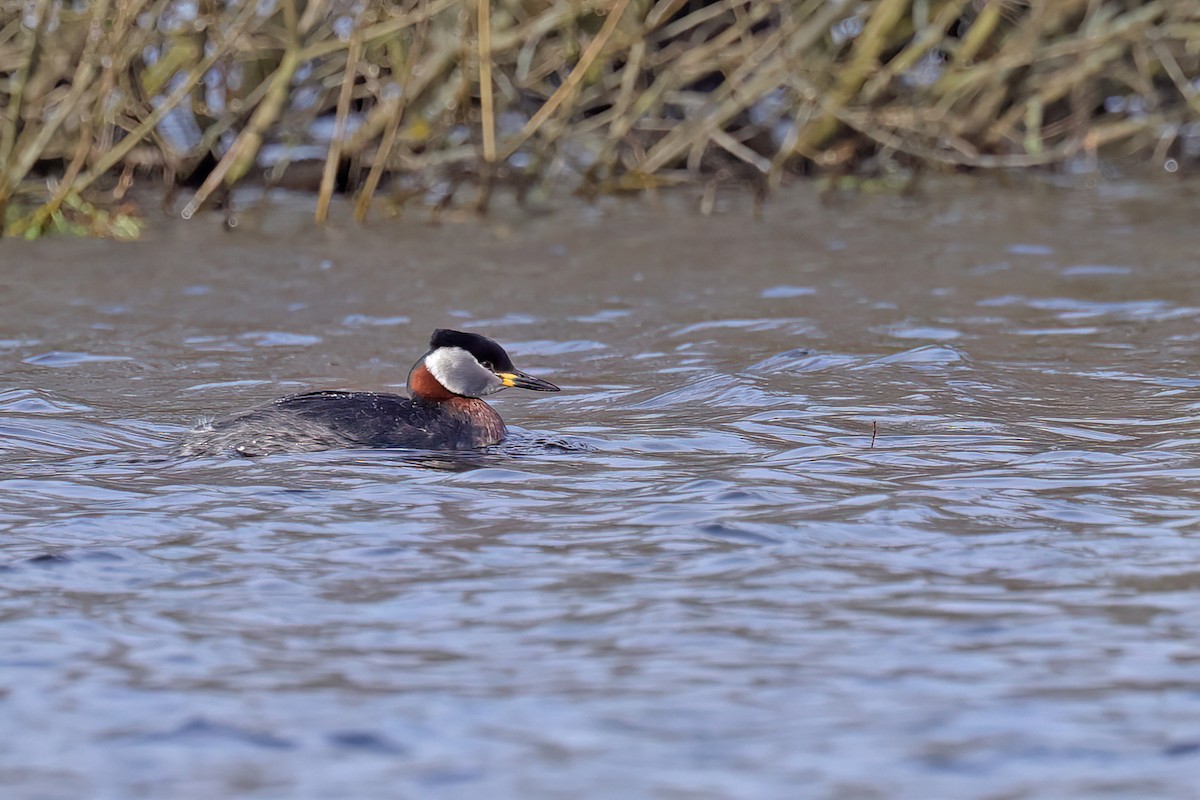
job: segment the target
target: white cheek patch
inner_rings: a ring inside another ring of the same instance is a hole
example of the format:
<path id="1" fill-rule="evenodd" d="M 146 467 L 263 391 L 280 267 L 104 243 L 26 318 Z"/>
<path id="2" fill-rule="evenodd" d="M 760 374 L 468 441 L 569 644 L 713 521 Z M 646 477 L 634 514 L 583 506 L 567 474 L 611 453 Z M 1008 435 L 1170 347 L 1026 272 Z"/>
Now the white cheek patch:
<path id="1" fill-rule="evenodd" d="M 466 352 L 458 348 L 439 348 L 427 356 L 425 360 L 425 365 L 439 383 L 448 388 L 453 380 L 451 376 L 452 371 L 451 354 L 456 353 L 469 356 Z"/>
<path id="2" fill-rule="evenodd" d="M 484 367 L 468 351 L 454 347 L 444 347 L 436 350 L 425 358 L 425 364 L 435 379 L 451 392 L 470 397 L 479 397 L 496 391 L 503 387 L 502 381 Z"/>

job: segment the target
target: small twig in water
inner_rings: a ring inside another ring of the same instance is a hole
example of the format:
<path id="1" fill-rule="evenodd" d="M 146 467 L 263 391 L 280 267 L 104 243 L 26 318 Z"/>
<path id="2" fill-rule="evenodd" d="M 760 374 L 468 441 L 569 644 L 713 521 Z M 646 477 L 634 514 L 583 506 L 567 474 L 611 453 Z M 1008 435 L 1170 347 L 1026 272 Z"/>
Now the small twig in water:
<path id="1" fill-rule="evenodd" d="M 874 448 L 877 434 L 877 422 L 873 420 L 872 425 L 872 434 L 869 447 L 872 449 Z"/>

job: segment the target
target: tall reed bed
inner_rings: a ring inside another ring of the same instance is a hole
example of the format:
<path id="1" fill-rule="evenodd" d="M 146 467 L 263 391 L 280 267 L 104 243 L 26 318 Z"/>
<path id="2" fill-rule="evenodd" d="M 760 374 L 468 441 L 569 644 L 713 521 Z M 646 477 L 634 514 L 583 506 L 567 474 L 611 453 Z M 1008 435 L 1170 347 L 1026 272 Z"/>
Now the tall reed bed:
<path id="1" fill-rule="evenodd" d="M 635 190 L 683 182 L 741 181 L 764 192 L 790 172 L 823 170 L 852 175 L 900 167 L 1003 168 L 1090 162 L 1109 152 L 1180 170 L 1196 165 L 1200 147 L 1200 0 L 491 0 L 258 0 L 251 2 L 212 0 L 0 0 L 0 218 L 9 234 L 32 235 L 63 226 L 116 234 L 137 232 L 121 203 L 133 182 L 159 176 L 183 191 L 185 217 L 244 181 L 286 182 L 302 168 L 315 172 L 316 218 L 323 221 L 335 191 L 350 192 L 360 221 L 382 200 L 393 211 L 415 197 L 440 208 L 459 201 L 484 210 L 496 186 L 513 186 L 520 196 L 564 184 L 585 194 Z"/>

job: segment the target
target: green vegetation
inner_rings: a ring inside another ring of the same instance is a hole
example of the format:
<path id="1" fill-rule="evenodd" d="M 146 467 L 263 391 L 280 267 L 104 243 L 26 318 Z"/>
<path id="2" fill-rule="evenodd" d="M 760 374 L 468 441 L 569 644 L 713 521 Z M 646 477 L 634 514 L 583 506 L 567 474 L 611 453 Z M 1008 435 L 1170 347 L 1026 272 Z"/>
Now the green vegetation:
<path id="1" fill-rule="evenodd" d="M 350 191 L 362 220 L 378 194 L 392 211 L 435 191 L 439 207 L 453 203 L 458 187 L 472 187 L 471 203 L 483 210 L 497 184 L 514 186 L 520 196 L 566 183 L 584 194 L 636 190 L 683 182 L 745 182 L 761 193 L 795 170 L 868 177 L 901 168 L 1003 168 L 1061 164 L 1110 154 L 1181 166 L 1200 150 L 1200 0 L 709 0 L 407 0 L 218 2 L 214 0 L 0 0 L 0 216 L 7 234 L 33 236 L 52 229 L 136 236 L 137 226 L 120 206 L 131 183 L 157 175 L 188 193 L 185 216 L 246 179 L 282 182 L 301 159 L 320 161 L 316 216 L 323 221 L 334 190 Z"/>

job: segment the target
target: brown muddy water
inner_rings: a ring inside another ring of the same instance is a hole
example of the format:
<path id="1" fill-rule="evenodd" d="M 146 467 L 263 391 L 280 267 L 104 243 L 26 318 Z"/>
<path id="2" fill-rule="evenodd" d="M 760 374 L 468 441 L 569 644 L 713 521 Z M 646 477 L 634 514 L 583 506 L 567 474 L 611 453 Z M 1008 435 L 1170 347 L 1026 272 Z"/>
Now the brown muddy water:
<path id="1" fill-rule="evenodd" d="M 158 223 L 145 243 L 0 241 L 0 349 L 0 784 L 5 798 L 1026 798 L 1194 798 L 1200 769 L 1200 306 L 1196 184 L 1005 185 L 976 181 L 934 185 L 921 197 L 820 197 L 803 187 L 773 198 L 758 221 L 737 197 L 702 219 L 681 199 L 577 205 L 433 227 L 423 220 L 311 227 L 311 197 L 281 197 L 228 233 L 212 218 Z M 507 391 L 495 403 L 514 431 L 508 443 L 471 455 L 362 450 L 251 459 L 174 460 L 167 448 L 194 420 L 307 388 L 398 388 L 435 326 L 481 331 L 508 346 L 518 366 L 565 387 L 559 396 Z"/>

